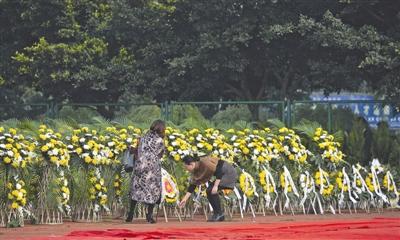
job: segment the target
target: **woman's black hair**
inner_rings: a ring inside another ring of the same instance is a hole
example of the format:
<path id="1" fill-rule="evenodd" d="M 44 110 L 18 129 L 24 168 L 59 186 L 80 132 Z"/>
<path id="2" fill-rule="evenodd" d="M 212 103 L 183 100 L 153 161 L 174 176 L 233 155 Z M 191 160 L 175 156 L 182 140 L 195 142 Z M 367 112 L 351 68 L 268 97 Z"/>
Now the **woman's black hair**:
<path id="1" fill-rule="evenodd" d="M 155 120 L 152 124 L 150 128 L 150 131 L 157 133 L 160 137 L 164 137 L 165 130 L 166 126 L 165 127 L 165 122 L 161 120 Z"/>
<path id="2" fill-rule="evenodd" d="M 191 156 L 192 155 L 188 155 L 182 158 L 182 159 L 185 165 L 190 165 L 190 163 L 199 161 L 200 160 L 198 156 L 197 155 Z"/>

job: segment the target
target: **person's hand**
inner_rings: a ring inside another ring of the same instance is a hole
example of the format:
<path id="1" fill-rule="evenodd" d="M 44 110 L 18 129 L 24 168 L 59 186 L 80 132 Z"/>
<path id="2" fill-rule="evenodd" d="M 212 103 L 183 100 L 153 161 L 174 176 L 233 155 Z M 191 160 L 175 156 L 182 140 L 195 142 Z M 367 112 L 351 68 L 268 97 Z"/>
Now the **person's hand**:
<path id="1" fill-rule="evenodd" d="M 184 198 L 180 201 L 179 206 L 181 208 L 183 208 L 185 205 L 187 201 L 187 200 L 188 199 Z"/>
<path id="2" fill-rule="evenodd" d="M 217 194 L 218 192 L 218 187 L 214 186 L 212 189 L 211 194 Z"/>

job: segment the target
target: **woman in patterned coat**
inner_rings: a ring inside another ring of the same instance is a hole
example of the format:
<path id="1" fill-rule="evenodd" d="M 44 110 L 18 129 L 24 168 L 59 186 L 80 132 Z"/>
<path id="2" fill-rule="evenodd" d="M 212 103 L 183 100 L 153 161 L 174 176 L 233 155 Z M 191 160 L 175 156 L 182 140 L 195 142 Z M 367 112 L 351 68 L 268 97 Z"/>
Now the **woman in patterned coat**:
<path id="1" fill-rule="evenodd" d="M 144 136 L 140 138 L 138 149 L 138 156 L 135 161 L 132 178 L 131 199 L 130 209 L 126 221 L 132 222 L 134 211 L 138 201 L 147 204 L 147 209 L 146 220 L 150 223 L 155 223 L 153 216 L 153 211 L 154 205 L 160 203 L 161 197 L 162 182 L 161 177 L 161 159 L 165 150 L 164 142 L 165 128 L 165 124 L 162 120 L 157 120 L 152 123 L 149 131 Z"/>

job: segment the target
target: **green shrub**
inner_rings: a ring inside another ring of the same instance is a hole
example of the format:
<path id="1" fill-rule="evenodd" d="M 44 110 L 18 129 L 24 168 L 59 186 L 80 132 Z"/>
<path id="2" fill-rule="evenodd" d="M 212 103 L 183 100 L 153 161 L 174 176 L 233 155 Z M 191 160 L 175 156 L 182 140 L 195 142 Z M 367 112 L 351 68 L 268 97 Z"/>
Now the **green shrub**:
<path id="1" fill-rule="evenodd" d="M 151 122 L 162 117 L 161 114 L 161 110 L 159 106 L 155 105 L 142 105 L 140 106 L 135 106 L 131 107 L 127 113 L 121 113 L 121 112 L 115 117 L 118 118 L 124 118 L 129 120 L 129 122 L 130 122 L 141 125 L 147 125 L 151 124 Z"/>
<path id="2" fill-rule="evenodd" d="M 190 118 L 196 121 L 206 121 L 206 120 L 200 111 L 198 107 L 190 105 L 174 105 L 172 109 L 171 116 L 171 121 L 175 123 L 176 125 L 180 125 L 184 123 L 186 119 Z"/>
<path id="3" fill-rule="evenodd" d="M 217 113 L 212 117 L 212 121 L 218 126 L 218 124 L 232 124 L 238 121 L 244 121 L 248 122 L 251 121 L 251 113 L 249 109 L 246 105 L 232 105 L 234 106 L 229 106 L 224 110 L 220 111 Z"/>
<path id="4" fill-rule="evenodd" d="M 346 132 L 344 136 L 344 151 L 347 156 L 347 160 L 352 164 L 359 163 L 357 162 L 364 164 L 365 162 L 369 163 L 367 159 L 364 159 L 365 155 L 365 150 L 366 152 L 365 145 L 366 140 L 364 132 L 365 134 L 366 129 L 368 126 L 363 119 L 359 118 L 358 118 L 353 121 L 352 128 L 350 132 Z"/>
<path id="5" fill-rule="evenodd" d="M 57 116 L 60 120 L 61 119 L 73 120 L 79 123 L 91 123 L 93 118 L 95 117 L 99 117 L 101 116 L 96 110 L 94 107 L 77 107 L 77 108 L 69 106 L 63 106 L 58 112 Z"/>
<path id="6" fill-rule="evenodd" d="M 372 150 L 374 159 L 375 158 L 379 159 L 381 163 L 388 163 L 389 159 L 389 156 L 393 147 L 393 143 L 396 139 L 393 137 L 391 135 L 388 124 L 385 122 L 379 122 L 378 125 L 377 129 L 373 131 L 373 146 Z"/>
<path id="7" fill-rule="evenodd" d="M 397 168 L 400 172 L 400 135 L 398 135 L 393 139 L 392 148 L 392 149 L 389 154 L 389 162 L 388 162 L 391 166 Z"/>

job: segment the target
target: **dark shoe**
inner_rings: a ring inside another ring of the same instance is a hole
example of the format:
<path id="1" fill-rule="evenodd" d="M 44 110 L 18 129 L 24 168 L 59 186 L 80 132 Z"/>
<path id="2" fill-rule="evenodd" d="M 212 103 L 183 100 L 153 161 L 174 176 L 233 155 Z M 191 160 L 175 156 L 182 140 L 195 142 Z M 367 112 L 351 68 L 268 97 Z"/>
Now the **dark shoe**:
<path id="1" fill-rule="evenodd" d="M 156 222 L 153 218 L 152 214 L 146 214 L 146 219 L 148 223 L 152 224 L 156 223 Z"/>
<path id="2" fill-rule="evenodd" d="M 133 214 L 128 214 L 127 219 L 126 217 L 125 222 L 132 222 L 133 218 Z"/>
<path id="3" fill-rule="evenodd" d="M 224 221 L 225 219 L 224 214 L 220 213 L 222 214 L 213 214 L 213 216 L 207 221 L 209 222 L 213 222 Z"/>

